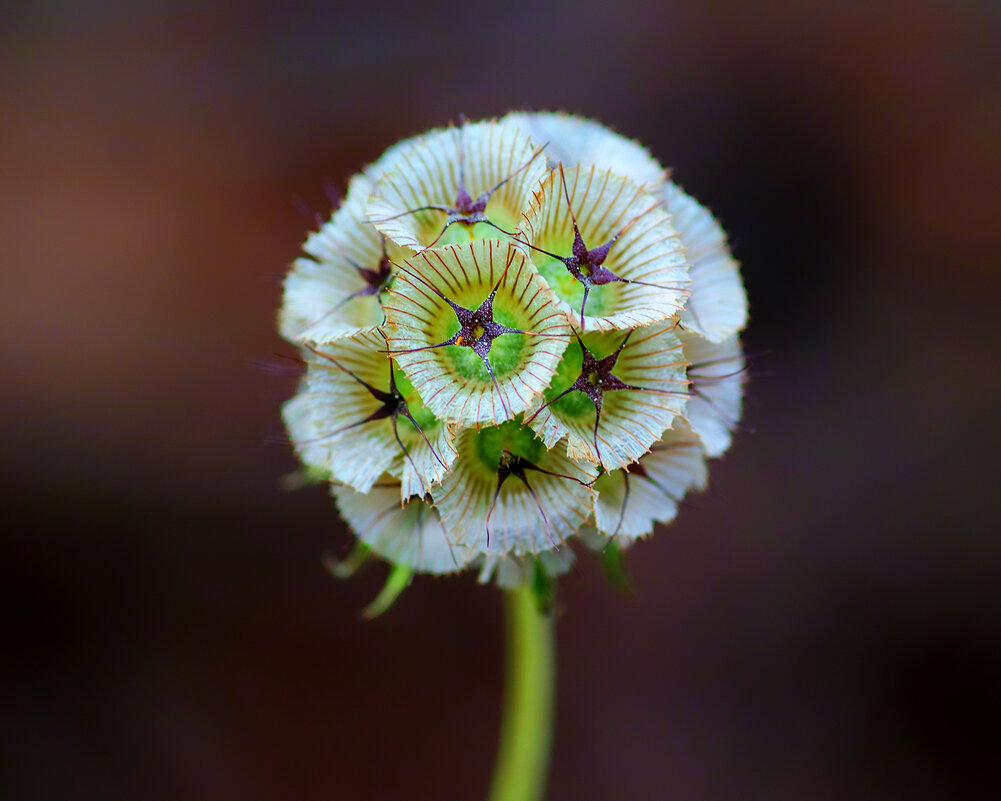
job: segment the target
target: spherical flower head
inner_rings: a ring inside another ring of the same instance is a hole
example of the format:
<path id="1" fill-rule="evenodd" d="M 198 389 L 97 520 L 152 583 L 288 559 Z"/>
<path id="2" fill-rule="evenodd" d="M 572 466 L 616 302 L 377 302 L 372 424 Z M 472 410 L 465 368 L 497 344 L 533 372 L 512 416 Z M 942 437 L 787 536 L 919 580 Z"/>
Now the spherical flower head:
<path id="1" fill-rule="evenodd" d="M 596 548 L 624 547 L 674 519 L 686 493 L 707 486 L 707 460 L 725 453 L 740 419 L 745 370 L 739 335 L 747 320 L 747 303 L 739 270 L 717 220 L 675 184 L 647 149 L 595 122 L 564 114 L 518 112 L 501 119 L 453 125 L 398 144 L 351 180 L 344 202 L 306 243 L 286 280 L 278 328 L 299 350 L 305 369 L 299 391 L 282 410 L 290 438 L 305 467 L 328 480 L 342 514 L 359 536 L 359 549 L 394 564 L 387 597 L 402 589 L 412 572 L 440 574 L 470 569 L 507 587 L 569 570 L 574 539 Z"/>

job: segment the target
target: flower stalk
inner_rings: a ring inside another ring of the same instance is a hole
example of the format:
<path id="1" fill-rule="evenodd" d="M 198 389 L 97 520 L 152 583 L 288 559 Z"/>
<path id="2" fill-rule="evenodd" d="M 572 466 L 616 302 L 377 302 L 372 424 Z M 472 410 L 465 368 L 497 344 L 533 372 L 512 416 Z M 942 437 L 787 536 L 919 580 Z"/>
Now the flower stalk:
<path id="1" fill-rule="evenodd" d="M 541 611 L 537 594 L 531 585 L 525 585 L 505 592 L 506 643 L 507 642 L 505 691 L 500 743 L 489 801 L 541 801 L 545 797 L 553 729 L 555 676 L 555 626 L 551 615 Z"/>

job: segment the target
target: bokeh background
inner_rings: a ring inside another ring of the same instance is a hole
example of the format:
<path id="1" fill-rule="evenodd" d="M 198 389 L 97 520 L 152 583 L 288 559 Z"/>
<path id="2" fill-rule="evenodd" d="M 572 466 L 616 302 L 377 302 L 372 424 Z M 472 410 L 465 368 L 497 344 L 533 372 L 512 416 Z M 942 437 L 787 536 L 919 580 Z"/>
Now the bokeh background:
<path id="1" fill-rule="evenodd" d="M 0 689 L 0 797 L 7 799 L 304 799 L 472 799 L 486 794 L 500 715 L 502 643 L 500 594 L 469 579 L 418 580 L 383 619 L 364 625 L 356 616 L 381 585 L 381 568 L 342 584 L 324 572 L 322 553 L 345 554 L 351 542 L 323 488 L 285 494 L 277 481 L 296 466 L 289 448 L 267 444 L 296 379 L 254 370 L 250 361 L 292 351 L 273 332 L 281 278 L 334 188 L 396 140 L 468 114 L 472 119 L 516 108 L 565 109 L 595 117 L 644 142 L 728 227 L 753 303 L 746 347 L 755 354 L 743 433 L 675 523 L 629 554 L 637 595 L 617 595 L 587 556 L 560 586 L 558 726 L 549 799 L 962 799 L 1000 797 L 1001 547 L 998 493 L 998 304 L 1001 287 L 1001 13 L 996 2 L 777 3 L 647 2 L 372 3 L 78 2 L 5 3 L 0 22 L 0 389 L 5 652 Z"/>

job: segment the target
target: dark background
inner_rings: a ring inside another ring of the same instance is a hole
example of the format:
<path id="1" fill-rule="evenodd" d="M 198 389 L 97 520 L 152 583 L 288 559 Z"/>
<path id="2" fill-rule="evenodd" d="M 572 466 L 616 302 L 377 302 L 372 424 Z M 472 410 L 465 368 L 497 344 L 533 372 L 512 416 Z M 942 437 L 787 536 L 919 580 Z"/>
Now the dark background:
<path id="1" fill-rule="evenodd" d="M 381 586 L 382 568 L 341 584 L 323 572 L 321 553 L 345 554 L 351 542 L 323 488 L 283 494 L 277 480 L 296 465 L 289 447 L 265 445 L 296 379 L 255 371 L 248 362 L 291 350 L 273 333 L 281 277 L 336 186 L 398 139 L 467 114 L 474 119 L 516 108 L 563 108 L 593 116 L 642 141 L 725 223 L 743 267 L 753 309 L 747 349 L 771 352 L 753 364 L 744 431 L 675 524 L 629 554 L 638 595 L 618 596 L 586 556 L 560 587 L 558 722 L 550 799 L 996 799 L 1000 793 L 1001 565 L 998 505 L 998 336 L 1001 236 L 1001 16 L 995 3 L 565 3 L 455 4 L 389 2 L 351 4 L 73 3 L 6 5 L 0 25 L 0 335 L 4 624 L 0 796 L 6 799 L 476 799 L 486 794 L 499 718 L 502 654 L 500 594 L 469 579 L 418 580 L 383 619 L 363 625 L 356 614 Z"/>

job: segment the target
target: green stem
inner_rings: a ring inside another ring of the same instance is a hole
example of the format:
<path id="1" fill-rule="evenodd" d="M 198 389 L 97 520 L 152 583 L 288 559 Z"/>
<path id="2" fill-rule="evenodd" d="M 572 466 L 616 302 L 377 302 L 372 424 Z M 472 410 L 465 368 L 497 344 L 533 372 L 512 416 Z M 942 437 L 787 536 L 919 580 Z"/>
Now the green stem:
<path id="1" fill-rule="evenodd" d="M 555 650 L 553 620 L 539 611 L 536 596 L 530 585 L 507 591 L 505 600 L 507 635 L 505 696 L 500 744 L 489 801 L 542 801 L 545 793 L 553 725 Z"/>

